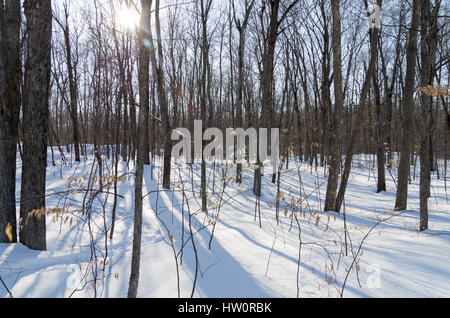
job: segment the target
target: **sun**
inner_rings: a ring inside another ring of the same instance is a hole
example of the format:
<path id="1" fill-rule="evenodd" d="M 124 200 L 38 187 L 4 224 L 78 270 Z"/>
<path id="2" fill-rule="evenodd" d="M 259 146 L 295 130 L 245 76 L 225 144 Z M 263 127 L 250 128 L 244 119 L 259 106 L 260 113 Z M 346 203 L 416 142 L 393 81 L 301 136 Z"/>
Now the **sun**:
<path id="1" fill-rule="evenodd" d="M 140 16 L 139 12 L 134 8 L 122 4 L 116 14 L 116 23 L 125 29 L 130 30 L 134 29 L 139 24 Z"/>

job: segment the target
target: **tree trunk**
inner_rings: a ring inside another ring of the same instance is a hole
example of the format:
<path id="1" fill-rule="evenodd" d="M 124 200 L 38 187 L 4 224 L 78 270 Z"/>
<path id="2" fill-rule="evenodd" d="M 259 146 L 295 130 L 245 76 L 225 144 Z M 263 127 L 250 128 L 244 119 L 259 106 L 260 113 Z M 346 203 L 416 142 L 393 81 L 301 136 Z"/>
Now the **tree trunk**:
<path id="1" fill-rule="evenodd" d="M 379 30 L 376 28 L 372 28 L 370 32 L 370 59 L 369 64 L 363 85 L 357 109 L 356 108 L 357 115 L 357 119 L 352 128 L 351 129 L 350 138 L 347 144 L 345 153 L 346 157 L 343 172 L 339 189 L 335 204 L 335 211 L 339 212 L 340 211 L 344 200 L 346 189 L 351 171 L 352 162 L 355 151 L 355 144 L 359 129 L 359 125 L 363 120 L 364 109 L 368 98 L 371 82 L 375 73 L 378 55 L 378 38 Z M 380 0 L 378 0 L 378 5 L 381 9 L 382 4 Z"/>
<path id="2" fill-rule="evenodd" d="M 47 155 L 48 126 L 51 59 L 52 15 L 51 0 L 41 0 L 37 1 L 25 0 L 24 5 L 27 27 L 27 47 L 24 83 L 23 122 L 23 161 L 21 191 L 20 214 L 21 219 L 20 230 L 20 242 L 32 249 L 39 250 L 46 250 L 45 194 Z"/>
<path id="3" fill-rule="evenodd" d="M 202 67 L 202 71 L 200 84 L 201 88 L 200 98 L 201 118 L 203 124 L 202 127 L 202 135 L 203 135 L 207 121 L 207 102 L 209 90 L 208 92 L 207 87 L 207 73 L 209 62 L 209 49 L 207 29 L 207 25 L 208 17 L 212 4 L 212 0 L 206 0 L 206 4 L 203 0 L 201 0 L 200 4 L 201 8 L 201 15 L 202 39 L 201 43 Z M 201 167 L 201 183 L 200 187 L 202 207 L 202 211 L 207 212 L 207 201 L 206 168 L 206 164 L 205 159 L 202 154 Z M 202 152 L 203 150 L 203 143 L 202 145 Z"/>
<path id="4" fill-rule="evenodd" d="M 417 49 L 416 45 L 417 39 L 417 31 L 419 24 L 420 7 L 422 2 L 421 0 L 413 0 L 412 7 L 412 11 L 411 24 L 409 32 L 407 44 L 406 61 L 407 66 L 405 78 L 405 83 L 404 94 L 402 102 L 403 132 L 403 138 L 401 146 L 400 161 L 398 171 L 398 177 L 395 210 L 400 211 L 407 209 L 407 203 L 408 187 L 410 172 L 413 119 L 414 105 L 415 79 L 416 61 Z"/>
<path id="5" fill-rule="evenodd" d="M 160 106 L 162 125 L 162 136 L 164 155 L 163 180 L 163 189 L 170 189 L 171 163 L 172 142 L 171 137 L 171 131 L 172 133 L 166 90 L 164 78 L 164 60 L 161 36 L 160 18 L 159 15 L 160 1 L 156 0 L 155 16 L 156 20 L 156 27 L 158 59 L 156 61 L 154 50 L 151 51 L 153 68 L 156 73 L 156 78 L 158 90 L 158 98 Z"/>
<path id="6" fill-rule="evenodd" d="M 20 108 L 20 84 L 22 75 L 20 57 L 20 25 L 21 21 L 20 8 L 20 2 L 15 0 L 8 0 L 4 9 L 3 0 L 0 4 L 0 174 L 2 177 L 0 179 L 0 243 L 17 242 L 17 236 L 15 196 L 16 150 L 16 141 L 18 133 L 18 112 Z"/>
<path id="7" fill-rule="evenodd" d="M 431 176 L 431 172 L 433 168 L 433 151 L 432 153 L 433 123 L 432 113 L 433 102 L 432 97 L 422 92 L 421 96 L 420 145 L 420 231 L 428 230 L 428 199 L 430 198 Z M 434 11 L 436 16 L 431 16 L 430 1 L 423 1 L 421 7 L 421 62 L 422 66 L 420 79 L 421 87 L 425 87 L 429 85 L 433 86 L 434 76 L 434 67 L 436 52 L 438 27 L 437 24 L 437 16 L 439 11 L 440 3 L 438 1 Z"/>
<path id="8" fill-rule="evenodd" d="M 66 52 L 66 62 L 67 66 L 69 83 L 70 103 L 69 112 L 70 110 L 70 117 L 72 122 L 73 136 L 73 140 L 75 156 L 75 161 L 80 162 L 79 130 L 78 117 L 78 113 L 77 109 L 78 105 L 78 85 L 77 80 L 75 76 L 74 69 L 75 66 L 72 62 L 72 48 L 70 40 L 70 36 L 69 21 L 68 19 L 69 15 L 67 6 L 65 4 L 64 8 L 65 16 L 65 25 L 60 24 L 63 30 Z"/>
<path id="9" fill-rule="evenodd" d="M 328 25 L 328 18 L 325 7 L 325 1 L 321 0 L 320 5 L 321 15 L 324 27 L 323 34 L 322 61 L 322 78 L 320 90 L 321 98 L 321 128 L 320 126 L 321 146 L 320 163 L 321 167 L 325 167 L 325 165 L 328 161 L 329 152 L 334 150 L 333 149 L 329 149 L 335 141 L 333 141 L 333 136 L 329 136 L 329 130 L 333 129 L 334 122 L 329 123 L 334 119 L 330 119 L 331 109 L 331 97 L 330 89 L 331 85 L 330 78 L 330 58 L 329 45 L 330 39 Z M 337 179 L 333 175 L 330 186 L 331 191 L 335 186 L 337 189 Z M 344 99 L 342 96 L 342 104 Z M 337 144 L 336 147 L 340 147 Z"/>
<path id="10" fill-rule="evenodd" d="M 273 87 L 272 83 L 274 75 L 274 60 L 275 48 L 278 36 L 278 30 L 280 23 L 278 20 L 278 15 L 280 4 L 279 0 L 270 1 L 270 21 L 267 32 L 267 39 L 266 37 L 267 44 L 264 44 L 263 61 L 262 59 L 263 69 L 261 79 L 262 103 L 262 113 L 260 123 L 260 127 L 266 127 L 269 134 L 270 134 L 272 126 L 272 118 L 273 108 L 272 104 L 273 98 Z M 261 196 L 262 178 L 261 172 L 262 164 L 259 159 L 259 150 L 258 153 L 258 160 L 257 167 L 254 174 L 254 181 L 253 192 L 255 196 Z M 270 145 L 269 140 L 266 144 Z M 260 135 L 259 139 L 263 137 Z M 258 149 L 259 147 L 259 141 L 258 143 Z"/>
<path id="11" fill-rule="evenodd" d="M 383 113 L 381 105 L 380 87 L 379 86 L 377 77 L 375 72 L 373 76 L 373 85 L 375 93 L 376 115 L 377 116 L 376 123 L 377 149 L 377 170 L 378 174 L 377 193 L 386 192 L 385 162 L 385 150 L 383 130 L 384 122 Z"/>
<path id="12" fill-rule="evenodd" d="M 144 135 L 147 131 L 145 124 L 145 118 L 148 114 L 144 109 L 148 109 L 149 97 L 149 84 L 150 46 L 148 30 L 150 29 L 150 13 L 152 0 L 141 0 L 142 10 L 140 23 L 139 42 L 139 66 L 138 73 L 140 108 L 138 117 L 137 150 L 136 178 L 135 185 L 135 204 L 134 225 L 131 270 L 127 298 L 136 298 L 138 289 L 140 266 L 141 243 L 142 231 L 142 221 L 143 199 L 142 193 L 143 183 L 144 164 L 146 155 L 145 152 L 145 145 L 146 139 Z"/>
<path id="13" fill-rule="evenodd" d="M 243 122 L 242 107 L 243 101 L 244 79 L 244 59 L 246 39 L 246 31 L 249 19 L 255 0 L 253 0 L 248 7 L 246 2 L 244 19 L 241 25 L 241 20 L 236 20 L 236 16 L 234 15 L 236 26 L 239 32 L 239 38 L 238 61 L 238 78 L 236 106 L 236 124 L 237 128 L 243 128 Z M 236 182 L 241 185 L 242 182 L 242 163 L 237 163 L 237 177 Z M 234 10 L 234 2 L 230 1 L 233 5 Z M 238 151 L 242 151 L 239 148 Z"/>
<path id="14" fill-rule="evenodd" d="M 330 148 L 330 163 L 326 196 L 325 207 L 325 211 L 331 211 L 335 210 L 336 195 L 340 168 L 340 146 L 338 140 L 338 135 L 340 124 L 341 113 L 344 101 L 342 85 L 341 44 L 341 24 L 340 5 L 339 0 L 332 0 L 331 3 L 333 19 L 332 45 L 333 51 L 334 88 L 335 94 L 335 107 L 331 123 Z"/>

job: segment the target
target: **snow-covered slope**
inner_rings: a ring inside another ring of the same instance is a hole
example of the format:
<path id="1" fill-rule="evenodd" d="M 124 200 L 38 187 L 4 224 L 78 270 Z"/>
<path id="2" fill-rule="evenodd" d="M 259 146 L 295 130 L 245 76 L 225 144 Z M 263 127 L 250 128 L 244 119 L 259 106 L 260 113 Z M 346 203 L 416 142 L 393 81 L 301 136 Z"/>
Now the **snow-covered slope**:
<path id="1" fill-rule="evenodd" d="M 138 296 L 143 297 L 285 297 L 423 297 L 449 297 L 450 290 L 450 205 L 444 182 L 433 175 L 430 205 L 430 231 L 418 233 L 418 180 L 413 181 L 409 191 L 409 211 L 394 213 L 395 185 L 387 172 L 387 193 L 375 194 L 376 172 L 369 157 L 358 156 L 347 191 L 344 216 L 322 212 L 326 187 L 324 169 L 313 170 L 305 163 L 291 161 L 288 169 L 282 170 L 278 225 L 276 218 L 277 185 L 270 182 L 268 170 L 264 179 L 260 209 L 255 209 L 255 197 L 252 193 L 252 170 L 246 167 L 243 186 L 238 187 L 232 179 L 234 168 L 230 166 L 227 173 L 221 166 L 208 166 L 209 208 L 208 214 L 200 211 L 199 184 L 200 167 L 173 163 L 173 191 L 163 191 L 158 186 L 161 170 L 158 160 L 154 168 L 146 167 L 144 185 L 144 216 L 140 278 Z M 98 168 L 92 159 L 84 160 L 78 165 L 62 165 L 58 155 L 55 166 L 49 166 L 47 173 L 47 252 L 32 251 L 20 244 L 0 244 L 0 274 L 14 297 L 126 297 L 131 257 L 134 193 L 133 163 L 119 162 L 117 216 L 113 240 L 105 240 L 105 231 L 110 229 L 115 187 L 107 185 L 103 194 L 91 195 L 86 191 L 90 179 L 93 189 L 99 189 L 99 182 L 93 176 L 98 175 Z M 105 162 L 103 185 L 113 173 L 113 162 Z M 21 162 L 18 158 L 17 201 L 20 197 Z M 0 285 L 0 297 L 9 297 L 7 290 Z M 222 175 L 230 180 L 223 191 Z M 80 214 L 83 204 L 89 215 Z M 209 247 L 213 228 L 214 236 Z"/>

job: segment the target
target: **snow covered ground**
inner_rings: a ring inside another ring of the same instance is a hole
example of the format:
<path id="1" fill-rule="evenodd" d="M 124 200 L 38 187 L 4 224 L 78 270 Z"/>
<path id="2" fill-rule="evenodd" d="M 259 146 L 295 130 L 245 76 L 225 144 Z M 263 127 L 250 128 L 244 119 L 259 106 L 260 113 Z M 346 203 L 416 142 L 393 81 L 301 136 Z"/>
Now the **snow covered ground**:
<path id="1" fill-rule="evenodd" d="M 387 193 L 375 194 L 376 172 L 371 157 L 360 156 L 356 159 L 345 201 L 345 216 L 322 212 L 327 181 L 323 169 L 312 169 L 305 163 L 291 162 L 281 175 L 278 225 L 276 217 L 277 184 L 272 184 L 267 170 L 264 178 L 260 209 L 255 211 L 255 197 L 252 193 L 253 170 L 245 168 L 243 186 L 238 187 L 232 179 L 235 168 L 208 166 L 209 214 L 201 212 L 201 201 L 199 197 L 199 165 L 188 166 L 173 164 L 173 192 L 159 189 L 161 170 L 158 160 L 151 174 L 151 167 L 146 167 L 144 185 L 144 211 L 141 264 L 138 297 L 149 297 L 313 297 L 450 297 L 450 205 L 443 178 L 439 180 L 433 175 L 430 205 L 430 230 L 419 234 L 419 198 L 418 177 L 409 188 L 408 212 L 393 212 L 396 190 L 394 182 L 387 171 Z M 89 179 L 94 190 L 99 189 L 98 168 L 91 158 L 76 165 L 63 165 L 55 148 L 56 166 L 52 166 L 50 153 L 47 174 L 47 252 L 32 251 L 20 244 L 0 244 L 0 274 L 14 297 L 125 297 L 128 285 L 133 232 L 134 190 L 133 163 L 119 162 L 117 215 L 113 240 L 105 240 L 105 232 L 110 228 L 114 199 L 113 185 L 104 188 L 106 193 L 93 195 L 86 191 Z M 111 162 L 105 162 L 103 185 L 113 173 Z M 17 200 L 20 196 L 21 163 L 18 158 Z M 0 297 L 9 297 L 7 290 L 0 285 Z M 230 180 L 223 191 L 222 176 Z M 80 214 L 83 204 L 90 216 Z M 209 247 L 213 229 L 214 236 Z"/>

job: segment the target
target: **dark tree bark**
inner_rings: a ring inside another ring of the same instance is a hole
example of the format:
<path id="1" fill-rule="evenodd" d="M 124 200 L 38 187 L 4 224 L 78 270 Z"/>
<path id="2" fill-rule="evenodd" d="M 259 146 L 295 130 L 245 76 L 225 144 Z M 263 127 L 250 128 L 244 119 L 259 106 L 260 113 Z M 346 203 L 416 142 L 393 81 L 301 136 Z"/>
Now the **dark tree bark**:
<path id="1" fill-rule="evenodd" d="M 20 230 L 20 242 L 32 249 L 39 250 L 46 250 L 45 189 L 46 177 L 49 103 L 51 59 L 52 13 L 51 0 L 25 0 L 24 6 L 27 23 L 27 46 L 25 72 L 23 111 L 23 161 L 21 191 L 20 214 L 21 219 Z"/>
<path id="2" fill-rule="evenodd" d="M 129 142 L 130 134 L 129 129 L 128 108 L 129 101 L 128 96 L 128 85 L 124 84 L 125 87 L 123 91 L 123 117 L 123 121 L 122 119 L 123 125 L 123 129 L 121 141 L 122 145 L 121 153 L 123 162 L 127 162 L 128 161 L 129 149 L 128 149 L 130 144 Z"/>
<path id="3" fill-rule="evenodd" d="M 403 7 L 400 11 L 399 19 L 400 21 L 396 38 L 396 51 L 395 55 L 393 68 L 391 76 L 390 82 L 385 58 L 383 52 L 383 46 L 379 42 L 379 47 L 381 63 L 381 68 L 383 76 L 384 94 L 385 114 L 384 137 L 385 148 L 387 151 L 387 160 L 388 168 L 392 166 L 392 138 L 391 134 L 392 128 L 393 99 L 394 91 L 398 73 L 402 47 L 401 44 L 401 37 L 403 28 L 402 25 L 404 20 Z"/>
<path id="4" fill-rule="evenodd" d="M 322 146 L 321 144 L 320 164 L 323 168 L 327 159 L 330 151 L 334 151 L 329 149 L 337 141 L 333 141 L 333 136 L 329 137 L 329 131 L 333 131 L 334 119 L 329 117 L 331 116 L 331 95 L 330 91 L 331 83 L 330 74 L 331 70 L 330 43 L 329 27 L 328 18 L 325 7 L 325 1 L 321 0 L 320 5 L 321 16 L 323 25 L 323 43 L 321 55 L 321 68 L 322 75 L 320 91 L 321 95 L 321 122 L 320 133 Z M 330 186 L 332 190 L 334 186 L 335 181 L 337 189 L 337 178 L 332 178 Z M 343 104 L 344 97 L 342 97 L 342 106 Z"/>
<path id="5" fill-rule="evenodd" d="M 145 117 L 149 115 L 145 111 L 146 104 L 148 107 L 149 99 L 149 84 L 150 52 L 150 41 L 149 37 L 150 23 L 150 13 L 152 0 L 141 0 L 142 9 L 141 16 L 139 36 L 139 67 L 138 71 L 139 81 L 140 108 L 138 118 L 138 126 L 137 143 L 138 141 L 137 154 L 136 179 L 135 184 L 135 204 L 134 225 L 132 254 L 131 269 L 127 298 L 136 298 L 137 296 L 139 278 L 142 230 L 142 220 L 143 198 L 142 193 L 145 156 L 145 145 L 146 139 L 143 134 L 148 132 L 145 123 Z"/>
<path id="6" fill-rule="evenodd" d="M 252 2 L 245 1 L 245 12 L 243 21 L 241 23 L 241 20 L 236 18 L 236 14 L 234 8 L 234 1 L 230 1 L 233 5 L 234 18 L 237 30 L 239 31 L 239 37 L 238 60 L 238 80 L 236 97 L 236 126 L 239 128 L 243 128 L 243 122 L 242 107 L 243 101 L 244 79 L 244 60 L 246 40 L 246 32 L 250 15 L 253 7 L 255 3 L 255 0 L 250 1 Z M 242 181 L 242 164 L 238 162 L 237 167 L 237 178 L 236 182 L 241 185 Z"/>
<path id="7" fill-rule="evenodd" d="M 433 126 L 432 113 L 433 102 L 432 97 L 422 92 L 421 96 L 420 145 L 420 231 L 428 230 L 428 199 L 430 198 L 431 176 L 433 161 L 432 146 L 431 146 Z M 427 0 L 422 2 L 421 11 L 421 66 L 420 87 L 433 86 L 435 75 L 435 71 L 434 67 L 436 54 L 438 29 L 437 18 L 440 6 L 440 1 L 437 1 L 434 9 L 434 13 L 432 16 L 430 5 L 430 1 Z"/>
<path id="8" fill-rule="evenodd" d="M 272 128 L 273 110 L 273 89 L 274 67 L 274 61 L 275 49 L 279 33 L 279 28 L 290 12 L 298 2 L 298 0 L 292 1 L 279 18 L 280 10 L 280 0 L 273 0 L 269 1 L 264 1 L 261 15 L 264 13 L 266 2 L 269 2 L 269 10 L 270 14 L 268 27 L 264 41 L 264 48 L 262 61 L 263 65 L 263 68 L 261 76 L 262 108 L 262 113 L 259 125 L 266 128 L 269 134 L 270 134 Z M 261 196 L 262 176 L 261 171 L 262 167 L 262 163 L 259 162 L 259 154 L 258 157 L 258 163 L 254 175 L 254 179 L 253 192 L 255 196 Z M 273 172 L 272 181 L 275 181 L 274 177 L 277 172 Z M 268 147 L 271 144 L 268 140 Z"/>
<path id="9" fill-rule="evenodd" d="M 162 133 L 162 144 L 164 152 L 163 177 L 163 189 L 170 189 L 171 163 L 172 142 L 171 137 L 171 123 L 164 76 L 164 60 L 161 36 L 160 17 L 159 18 L 160 5 L 160 1 L 156 0 L 155 5 L 155 17 L 157 41 L 157 58 L 154 50 L 151 50 L 151 57 L 153 72 L 155 76 L 156 80 L 161 117 Z M 152 35 L 150 30 L 149 34 L 151 43 L 153 43 Z"/>
<path id="10" fill-rule="evenodd" d="M 133 91 L 132 78 L 131 71 L 128 77 L 128 85 L 130 93 L 130 120 L 131 142 L 131 146 L 130 157 L 133 162 L 136 158 L 137 138 L 137 131 L 136 110 L 136 106 L 135 97 Z M 147 148 L 148 146 L 148 138 L 147 140 Z M 148 137 L 148 132 L 147 135 Z"/>
<path id="11" fill-rule="evenodd" d="M 202 135 L 205 129 L 205 125 L 207 122 L 207 101 L 209 92 L 207 82 L 207 72 L 209 64 L 209 47 L 207 30 L 207 26 L 208 18 L 212 4 L 212 0 L 200 1 L 201 10 L 200 14 L 201 20 L 202 35 L 201 36 L 201 48 L 202 64 L 200 86 L 200 97 L 201 119 L 203 124 L 202 129 Z M 201 195 L 202 207 L 202 211 L 207 212 L 207 195 L 206 172 L 206 164 L 205 159 L 202 154 L 201 169 L 201 190 L 200 188 Z M 203 144 L 202 146 L 202 152 L 203 150 Z"/>
<path id="12" fill-rule="evenodd" d="M 297 115 L 298 124 L 297 125 L 299 129 L 299 155 L 301 152 L 301 133 L 300 129 L 302 125 L 301 120 L 301 112 L 298 94 L 298 90 L 296 82 L 297 77 L 299 76 L 303 92 L 305 108 L 305 131 L 306 135 L 305 156 L 304 160 L 309 162 L 312 167 L 314 158 L 313 153 L 313 143 L 311 135 L 314 135 L 311 119 L 312 117 L 310 113 L 311 111 L 311 103 L 310 94 L 308 88 L 308 70 L 305 61 L 305 57 L 301 49 L 294 50 L 294 56 L 297 66 L 297 70 L 293 72 L 299 74 L 291 78 L 291 83 L 293 92 L 294 104 L 294 110 Z"/>
<path id="13" fill-rule="evenodd" d="M 363 112 L 368 98 L 371 82 L 375 73 L 378 56 L 378 38 L 379 30 L 373 27 L 370 31 L 370 59 L 367 71 L 360 95 L 357 112 L 357 119 L 351 130 L 349 141 L 347 143 L 345 153 L 346 157 L 345 162 L 338 193 L 335 204 L 335 211 L 340 212 L 345 195 L 346 189 L 350 175 L 354 152 L 355 152 L 355 144 L 359 129 L 359 125 L 363 120 Z M 380 8 L 382 7 L 382 1 L 378 0 L 377 3 Z M 366 7 L 367 9 L 367 1 L 365 1 Z M 369 118 L 369 124 L 371 121 Z"/>
<path id="14" fill-rule="evenodd" d="M 376 121 L 377 150 L 377 172 L 378 177 L 377 188 L 377 193 L 386 192 L 385 162 L 385 150 L 383 130 L 383 126 L 384 120 L 381 99 L 380 87 L 379 85 L 377 76 L 375 71 L 373 78 L 373 86 L 375 95 L 376 115 L 377 116 Z"/>
<path id="15" fill-rule="evenodd" d="M 55 19 L 60 26 L 63 32 L 66 52 L 66 61 L 68 74 L 69 84 L 70 105 L 67 105 L 69 108 L 70 117 L 72 122 L 72 128 L 75 159 L 76 162 L 80 162 L 80 137 L 79 132 L 78 109 L 78 82 L 76 76 L 76 63 L 73 63 L 72 58 L 72 44 L 70 38 L 69 15 L 68 6 L 66 2 L 64 5 L 64 14 L 65 20 L 64 24 L 57 19 Z"/>
<path id="16" fill-rule="evenodd" d="M 18 134 L 18 117 L 20 106 L 20 86 L 22 74 L 20 56 L 20 26 L 21 22 L 20 1 L 14 0 L 7 0 L 4 7 L 2 0 L 0 3 L 0 177 L 0 243 L 17 242 L 17 236 L 15 196 L 16 150 L 16 142 Z"/>
<path id="17" fill-rule="evenodd" d="M 398 178 L 395 211 L 407 210 L 407 199 L 409 178 L 410 172 L 411 154 L 413 119 L 414 105 L 415 79 L 417 48 L 416 46 L 419 23 L 421 0 L 413 0 L 412 7 L 412 15 L 407 44 L 406 60 L 407 68 L 405 78 L 405 82 L 404 95 L 402 101 L 403 135 L 401 146 L 400 161 L 398 171 Z"/>
<path id="18" fill-rule="evenodd" d="M 330 163 L 326 196 L 325 207 L 325 211 L 335 211 L 336 196 L 340 167 L 340 146 L 338 142 L 338 135 L 341 115 L 344 99 L 343 95 L 341 53 L 341 22 L 340 5 L 339 0 L 332 0 L 331 2 L 333 21 L 332 41 L 333 57 L 334 84 L 335 100 L 335 107 L 332 120 L 331 119 L 330 152 Z"/>

